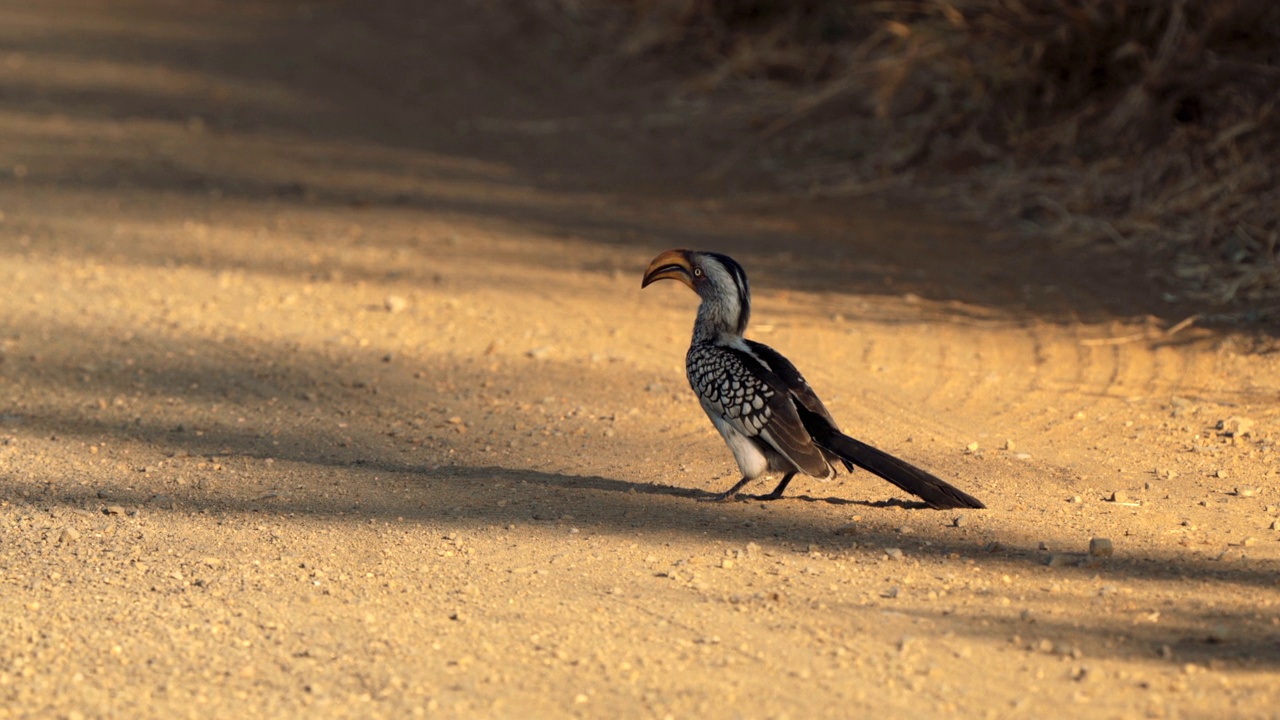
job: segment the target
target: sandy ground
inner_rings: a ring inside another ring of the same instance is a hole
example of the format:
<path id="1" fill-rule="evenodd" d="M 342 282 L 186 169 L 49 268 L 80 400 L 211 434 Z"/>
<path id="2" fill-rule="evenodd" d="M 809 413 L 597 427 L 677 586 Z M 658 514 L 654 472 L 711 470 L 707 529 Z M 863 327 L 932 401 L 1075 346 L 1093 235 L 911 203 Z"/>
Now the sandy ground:
<path id="1" fill-rule="evenodd" d="M 1280 707 L 1278 361 L 1266 336 L 1175 325 L 1182 316 L 1116 270 L 910 208 L 872 201 L 816 203 L 691 179 L 750 137 L 749 128 L 654 71 L 585 58 L 518 19 L 469 3 L 185 3 L 4 0 L 0 15 L 0 717 L 934 717 L 1274 717 Z M 988 511 L 928 511 L 865 472 L 824 484 L 800 479 L 783 502 L 698 502 L 735 481 L 733 461 L 686 388 L 682 366 L 696 298 L 674 282 L 638 289 L 648 258 L 673 245 L 731 252 L 755 280 L 754 335 L 792 357 L 850 433 L 917 462 L 987 501 Z M 1086 556 L 1093 537 L 1112 540 L 1113 557 Z"/>

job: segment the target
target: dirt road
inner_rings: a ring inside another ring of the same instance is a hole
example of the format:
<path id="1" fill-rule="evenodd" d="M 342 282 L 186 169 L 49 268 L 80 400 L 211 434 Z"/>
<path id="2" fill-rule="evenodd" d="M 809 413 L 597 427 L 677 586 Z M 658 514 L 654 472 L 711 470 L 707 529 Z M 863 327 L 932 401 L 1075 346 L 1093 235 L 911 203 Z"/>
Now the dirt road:
<path id="1" fill-rule="evenodd" d="M 1278 360 L 1256 336 L 1175 326 L 1182 313 L 1154 305 L 1143 285 L 1020 240 L 885 202 L 821 203 L 760 193 L 750 177 L 703 185 L 691 179 L 749 138 L 749 124 L 718 112 L 657 71 L 584 58 L 518 20 L 470 3 L 192 3 L 5 0 L 0 14 L 0 717 L 932 717 L 1272 717 L 1280 700 Z M 717 249 L 737 256 L 755 281 L 754 336 L 790 355 L 849 432 L 926 467 L 987 501 L 989 511 L 954 513 L 922 509 L 866 473 L 792 484 L 793 497 L 777 502 L 699 503 L 690 493 L 724 489 L 736 479 L 733 462 L 685 386 L 682 361 L 697 299 L 673 282 L 639 291 L 640 272 L 655 252 L 677 245 Z M 1086 556 L 1093 537 L 1112 540 L 1113 557 Z"/>

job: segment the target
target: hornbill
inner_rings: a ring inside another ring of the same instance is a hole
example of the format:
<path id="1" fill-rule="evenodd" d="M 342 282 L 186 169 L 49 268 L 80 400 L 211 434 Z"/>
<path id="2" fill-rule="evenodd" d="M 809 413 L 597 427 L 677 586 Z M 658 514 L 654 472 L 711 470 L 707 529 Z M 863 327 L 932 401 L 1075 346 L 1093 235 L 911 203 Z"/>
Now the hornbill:
<path id="1" fill-rule="evenodd" d="M 719 253 L 674 249 L 661 253 L 650 262 L 642 281 L 642 288 L 662 279 L 678 280 L 694 290 L 701 299 L 686 360 L 687 378 L 701 405 L 733 453 L 743 477 L 729 489 L 710 498 L 721 501 L 735 496 L 747 483 L 770 471 L 784 473 L 774 491 L 758 499 L 778 499 L 797 472 L 825 480 L 834 477 L 837 462 L 852 472 L 854 465 L 868 470 L 936 508 L 985 508 L 982 502 L 925 471 L 842 433 L 829 412 L 792 363 L 767 345 L 743 338 L 750 314 L 750 293 L 746 273 L 734 259 Z"/>

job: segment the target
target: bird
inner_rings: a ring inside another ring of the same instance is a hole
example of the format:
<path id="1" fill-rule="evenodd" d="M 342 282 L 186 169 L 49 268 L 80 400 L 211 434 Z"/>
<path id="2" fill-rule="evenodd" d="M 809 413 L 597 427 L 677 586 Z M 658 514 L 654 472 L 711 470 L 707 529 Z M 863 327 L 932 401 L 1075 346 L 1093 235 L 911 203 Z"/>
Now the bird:
<path id="1" fill-rule="evenodd" d="M 658 254 L 649 264 L 642 279 L 642 289 L 665 278 L 685 284 L 701 298 L 686 359 L 686 376 L 700 404 L 732 452 L 742 478 L 726 491 L 706 499 L 724 501 L 735 497 L 750 482 L 768 473 L 782 473 L 782 479 L 772 492 L 755 499 L 778 500 L 797 473 L 825 480 L 835 477 L 837 463 L 851 473 L 855 466 L 868 470 L 936 509 L 985 508 L 981 501 L 928 472 L 843 433 L 819 397 L 788 359 L 768 345 L 744 338 L 751 312 L 751 296 L 746 273 L 738 262 L 723 253 L 673 249 Z"/>

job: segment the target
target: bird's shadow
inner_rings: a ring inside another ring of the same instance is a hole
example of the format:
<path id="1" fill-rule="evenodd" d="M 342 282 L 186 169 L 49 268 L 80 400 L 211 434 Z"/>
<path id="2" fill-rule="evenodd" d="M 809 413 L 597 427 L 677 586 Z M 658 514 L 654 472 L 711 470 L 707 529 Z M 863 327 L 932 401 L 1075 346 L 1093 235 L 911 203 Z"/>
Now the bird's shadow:
<path id="1" fill-rule="evenodd" d="M 923 502 L 911 502 L 896 498 L 877 501 L 859 500 L 832 496 L 820 497 L 809 495 L 795 495 L 776 498 L 761 495 L 739 494 L 729 498 L 720 499 L 718 493 L 697 489 L 678 488 L 664 485 L 652 485 L 645 489 L 636 491 L 692 498 L 704 502 L 751 502 L 774 503 L 793 501 L 813 503 L 824 503 L 832 505 L 855 505 L 873 508 L 898 507 L 911 510 L 926 510 L 934 508 Z"/>
<path id="2" fill-rule="evenodd" d="M 808 495 L 800 495 L 781 498 L 781 500 L 795 500 L 805 502 L 825 503 L 835 505 L 855 505 L 873 508 L 881 508 L 898 507 L 910 510 L 926 510 L 935 509 L 926 503 L 908 501 L 896 498 L 874 501 L 851 499 L 831 496 L 825 497 L 819 497 Z"/>

